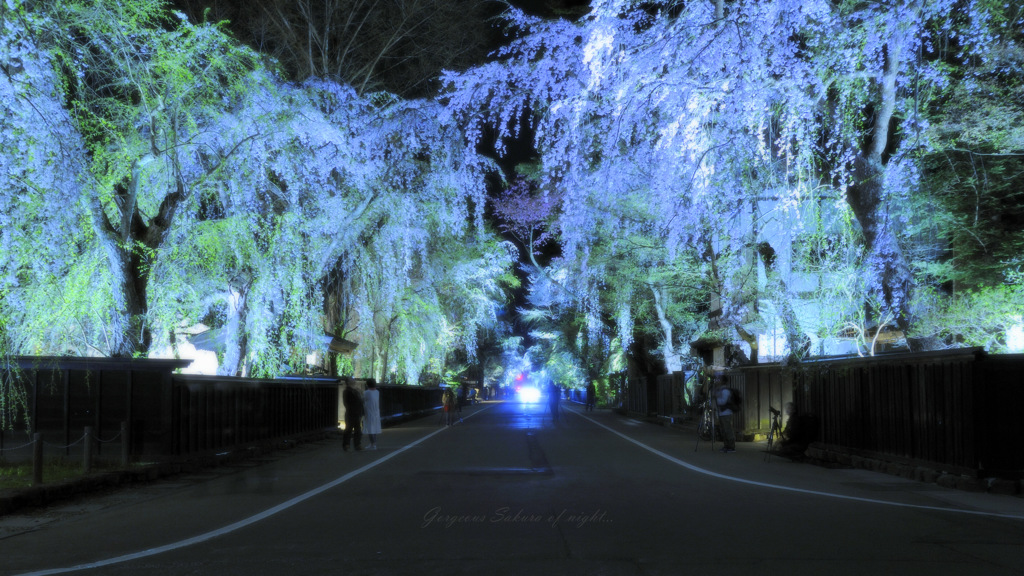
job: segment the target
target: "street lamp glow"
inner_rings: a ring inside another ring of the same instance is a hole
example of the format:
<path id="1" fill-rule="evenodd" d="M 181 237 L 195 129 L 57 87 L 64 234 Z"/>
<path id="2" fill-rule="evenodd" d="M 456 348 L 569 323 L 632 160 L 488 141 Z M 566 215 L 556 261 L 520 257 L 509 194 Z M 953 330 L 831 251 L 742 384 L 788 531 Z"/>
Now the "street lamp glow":
<path id="1" fill-rule="evenodd" d="M 538 388 L 531 386 L 520 388 L 519 395 L 521 402 L 526 403 L 535 403 L 539 401 L 541 396 L 540 390 Z"/>

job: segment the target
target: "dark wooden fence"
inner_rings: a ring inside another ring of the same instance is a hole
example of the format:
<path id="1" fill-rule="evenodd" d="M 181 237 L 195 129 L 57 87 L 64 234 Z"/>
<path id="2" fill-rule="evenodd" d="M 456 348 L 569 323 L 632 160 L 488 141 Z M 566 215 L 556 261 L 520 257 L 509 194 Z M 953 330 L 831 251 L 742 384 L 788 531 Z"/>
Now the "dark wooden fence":
<path id="1" fill-rule="evenodd" d="M 435 413 L 441 406 L 442 389 L 438 387 L 384 385 L 378 387 L 380 394 L 382 424 L 386 426 L 390 424 Z"/>
<path id="2" fill-rule="evenodd" d="M 188 365 L 191 361 L 56 357 L 13 357 L 0 367 L 0 377 L 4 381 L 0 439 L 0 448 L 7 459 L 23 459 L 31 455 L 22 449 L 38 431 L 51 452 L 71 455 L 72 445 L 81 437 L 86 426 L 91 426 L 97 439 L 99 454 L 108 451 L 106 444 L 117 444 L 116 454 L 126 439 L 120 435 L 122 423 L 127 423 L 132 454 L 153 453 L 162 442 L 170 441 L 172 374 L 174 370 Z"/>
<path id="3" fill-rule="evenodd" d="M 654 417 L 674 418 L 684 416 L 692 411 L 692 407 L 687 405 L 684 391 L 687 381 L 694 373 L 681 371 L 670 374 L 660 375 L 653 377 L 638 377 L 627 379 L 625 406 L 627 411 L 637 414 Z"/>
<path id="4" fill-rule="evenodd" d="M 625 390 L 624 406 L 628 412 L 643 415 L 655 415 L 657 403 L 656 398 L 656 387 L 650 385 L 650 380 L 645 377 L 630 378 L 626 381 Z"/>
<path id="5" fill-rule="evenodd" d="M 729 371 L 725 375 L 728 386 L 737 390 L 742 398 L 740 410 L 734 415 L 734 425 L 743 437 L 749 440 L 767 435 L 771 424 L 770 409 L 781 410 L 786 403 L 793 401 L 793 377 L 791 371 L 777 364 L 762 364 L 748 367 L 737 368 Z"/>
<path id="6" fill-rule="evenodd" d="M 818 442 L 828 450 L 911 463 L 926 463 L 954 472 L 982 475 L 1019 476 L 1024 470 L 1024 451 L 1018 445 L 1024 431 L 1024 421 L 1018 414 L 1024 406 L 1024 355 L 988 355 L 980 349 L 961 349 L 917 354 L 905 354 L 838 361 L 809 362 L 793 374 L 793 396 L 798 410 L 814 415 L 817 421 Z"/>
<path id="7" fill-rule="evenodd" d="M 120 455 L 125 440 L 131 457 L 182 457 L 192 454 L 224 451 L 250 444 L 337 428 L 339 421 L 339 385 L 336 379 L 314 377 L 259 379 L 173 374 L 175 370 L 189 365 L 189 360 L 164 360 L 49 357 L 13 357 L 0 370 L 4 383 L 5 399 L 0 405 L 4 426 L 0 426 L 0 457 L 15 461 L 32 457 L 28 444 L 35 433 L 40 433 L 49 453 L 75 457 L 81 451 L 74 445 L 81 440 L 85 426 L 91 427 L 100 454 Z M 381 412 L 385 424 L 429 413 L 440 407 L 440 390 L 419 387 L 381 386 Z M 127 423 L 127 438 L 121 437 L 121 423 Z"/>
<path id="8" fill-rule="evenodd" d="M 337 428 L 339 387 L 335 378 L 253 379 L 227 377 L 174 375 L 172 379 L 172 400 L 169 414 L 157 421 L 140 420 L 132 424 L 135 433 L 155 442 L 156 453 L 180 455 L 233 448 L 240 445 Z M 150 432 L 147 428 L 158 422 L 158 432 Z M 164 435 L 170 424 L 170 438 Z"/>
<path id="9" fill-rule="evenodd" d="M 1020 477 L 1024 470 L 1024 452 L 1018 445 L 1024 433 L 1024 420 L 1018 413 L 1024 406 L 1024 355 L 990 355 L 977 348 L 858 358 L 821 358 L 804 361 L 797 368 L 768 364 L 728 371 L 729 382 L 744 395 L 743 411 L 736 424 L 749 436 L 766 432 L 770 424 L 768 406 L 778 409 L 787 402 L 793 402 L 798 412 L 812 422 L 816 446 L 827 451 L 935 468 L 953 473 L 986 476 Z"/>
<path id="10" fill-rule="evenodd" d="M 770 408 L 781 411 L 791 401 L 803 419 L 811 424 L 816 447 L 830 452 L 931 467 L 951 473 L 1018 478 L 1024 476 L 1024 451 L 1019 444 L 1024 432 L 1024 355 L 990 355 L 976 348 L 858 358 L 811 358 L 796 366 L 762 364 L 732 369 L 724 373 L 729 386 L 737 389 L 743 398 L 743 404 L 733 423 L 746 441 L 765 437 L 771 426 Z M 649 416 L 669 415 L 678 408 L 669 402 L 670 392 L 685 377 L 681 373 L 649 379 L 635 378 L 628 382 L 626 408 L 633 413 Z"/>

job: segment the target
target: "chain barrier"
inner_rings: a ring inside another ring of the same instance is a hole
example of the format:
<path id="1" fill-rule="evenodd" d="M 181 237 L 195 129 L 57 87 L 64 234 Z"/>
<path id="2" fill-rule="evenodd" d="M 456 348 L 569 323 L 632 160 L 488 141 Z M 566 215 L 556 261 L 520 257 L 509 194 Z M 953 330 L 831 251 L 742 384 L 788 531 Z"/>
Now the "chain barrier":
<path id="1" fill-rule="evenodd" d="M 80 438 L 70 444 L 64 445 L 57 444 L 45 441 L 43 442 L 44 446 L 61 450 L 69 449 L 82 443 L 85 439 L 85 433 Z M 119 432 L 109 439 L 102 439 L 98 437 L 94 437 L 94 440 L 99 443 L 111 443 L 115 442 L 121 438 L 122 434 L 123 433 Z M 30 441 L 28 443 L 14 448 L 0 448 L 0 454 L 8 451 L 12 451 L 26 448 L 32 446 L 34 442 Z"/>
<path id="2" fill-rule="evenodd" d="M 85 433 L 81 437 L 70 444 L 64 445 L 43 441 L 44 446 L 52 449 L 67 450 L 81 444 L 85 439 Z M 0 456 L 6 453 L 24 449 L 30 448 L 35 444 L 31 439 L 26 443 L 17 447 L 0 448 Z M 104 439 L 97 437 L 92 438 L 98 443 L 105 444 L 114 443 L 122 437 L 123 432 L 119 431 L 111 439 Z"/>
<path id="3" fill-rule="evenodd" d="M 44 441 L 41 434 L 36 433 L 31 441 L 23 445 L 11 448 L 0 448 L 0 457 L 3 457 L 4 453 L 27 448 L 32 448 L 33 484 L 41 484 L 43 480 L 44 447 L 48 447 L 52 449 L 56 448 L 61 451 L 68 451 L 79 444 L 83 444 L 82 472 L 86 474 L 90 473 L 94 464 L 94 449 L 98 448 L 97 444 L 109 444 L 127 436 L 125 423 L 121 423 L 121 430 L 110 439 L 103 439 L 94 435 L 91 426 L 86 426 L 83 434 L 75 441 L 67 445 L 63 445 Z M 127 463 L 128 454 L 127 449 L 122 440 L 122 462 Z M 87 438 L 91 442 L 86 442 Z"/>
<path id="4" fill-rule="evenodd" d="M 101 439 L 97 437 L 96 440 L 99 443 L 111 443 L 116 441 L 121 437 L 122 433 L 118 432 L 114 437 L 108 440 Z"/>
<path id="5" fill-rule="evenodd" d="M 29 442 L 21 446 L 10 448 L 0 448 L 0 455 L 6 452 L 14 451 L 34 446 L 33 445 L 33 441 L 29 441 Z"/>
<path id="6" fill-rule="evenodd" d="M 86 437 L 84 433 L 79 439 L 70 444 L 62 446 L 58 444 L 54 444 L 49 442 L 43 441 L 43 445 L 48 447 L 55 448 L 62 450 L 66 450 L 71 448 L 83 442 Z"/>

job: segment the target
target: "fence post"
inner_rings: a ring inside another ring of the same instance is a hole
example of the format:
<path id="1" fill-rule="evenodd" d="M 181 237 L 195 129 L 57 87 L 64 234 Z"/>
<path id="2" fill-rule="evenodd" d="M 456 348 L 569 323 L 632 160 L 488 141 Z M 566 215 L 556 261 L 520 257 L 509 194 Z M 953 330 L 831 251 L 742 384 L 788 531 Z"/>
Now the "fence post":
<path id="1" fill-rule="evenodd" d="M 129 448 L 128 425 L 127 421 L 123 421 L 119 424 L 121 429 L 120 434 L 122 439 L 121 448 L 121 464 L 123 467 L 127 467 L 129 462 Z"/>
<path id="2" fill-rule="evenodd" d="M 84 436 L 83 443 L 84 441 L 83 454 L 83 473 L 87 474 L 87 473 L 91 472 L 92 466 L 93 451 L 92 430 L 92 426 L 86 426 L 84 429 Z"/>
<path id="3" fill-rule="evenodd" d="M 43 447 L 42 434 L 37 432 L 33 436 L 32 454 L 33 472 L 33 485 L 41 485 L 43 481 Z"/>

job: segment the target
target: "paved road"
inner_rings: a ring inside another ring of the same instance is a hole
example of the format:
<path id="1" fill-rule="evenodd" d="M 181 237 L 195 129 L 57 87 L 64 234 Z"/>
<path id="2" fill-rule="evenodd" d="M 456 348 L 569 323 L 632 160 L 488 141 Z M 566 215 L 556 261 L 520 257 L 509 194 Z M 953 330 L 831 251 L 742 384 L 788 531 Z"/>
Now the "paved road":
<path id="1" fill-rule="evenodd" d="M 573 405 L 556 421 L 539 405 L 488 403 L 468 408 L 463 422 L 446 429 L 430 418 L 385 430 L 377 452 L 344 453 L 336 439 L 205 476 L 178 478 L 37 513 L 0 518 L 0 574 L 206 575 L 471 574 L 487 576 L 531 574 L 631 575 L 635 574 L 784 575 L 995 575 L 1024 574 L 1024 498 L 966 493 L 861 470 L 829 470 L 775 458 L 766 463 L 762 444 L 740 444 L 736 454 L 721 454 L 687 432 L 651 425 L 603 411 L 584 413 Z"/>

